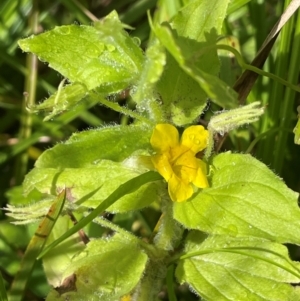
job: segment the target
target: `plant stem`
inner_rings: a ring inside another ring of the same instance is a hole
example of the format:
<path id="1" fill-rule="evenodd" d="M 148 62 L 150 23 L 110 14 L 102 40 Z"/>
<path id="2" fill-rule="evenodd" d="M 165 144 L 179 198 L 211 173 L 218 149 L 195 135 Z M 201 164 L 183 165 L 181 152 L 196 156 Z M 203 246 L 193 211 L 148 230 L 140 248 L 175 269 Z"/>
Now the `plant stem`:
<path id="1" fill-rule="evenodd" d="M 96 93 L 90 92 L 90 96 L 94 99 L 98 99 L 100 103 L 111 109 L 115 111 L 131 117 L 147 124 L 152 125 L 153 125 L 153 122 L 152 122 L 147 118 L 131 110 L 124 107 L 122 107 L 118 104 L 108 100 L 101 96 L 100 99 Z"/>
<path id="2" fill-rule="evenodd" d="M 177 221 L 173 217 L 173 202 L 171 202 L 169 198 L 165 198 L 167 199 L 162 200 L 162 215 L 160 224 L 158 232 L 155 237 L 154 240 L 155 245 L 160 249 L 168 251 L 172 251 L 177 245 L 180 241 L 183 233 L 183 229 Z"/>
<path id="3" fill-rule="evenodd" d="M 160 260 L 154 261 L 149 261 L 147 266 L 143 277 L 140 283 L 134 292 L 132 300 L 137 301 L 157 301 L 157 296 L 160 291 L 166 276 L 166 263 Z"/>
<path id="4" fill-rule="evenodd" d="M 37 57 L 32 54 L 27 54 L 26 61 L 27 70 L 29 71 L 25 79 L 25 91 L 23 101 L 21 117 L 21 126 L 19 134 L 19 139 L 23 140 L 31 136 L 32 128 L 32 115 L 26 110 L 27 106 L 34 106 L 35 102 L 36 93 L 37 77 Z M 16 163 L 15 178 L 15 182 L 17 185 L 22 183 L 24 177 L 27 171 L 28 159 L 28 153 L 25 151 L 18 157 Z M 29 20 L 30 26 L 32 33 L 37 33 L 38 29 L 38 8 L 37 1 L 35 0 L 32 3 L 32 8 Z"/>
<path id="5" fill-rule="evenodd" d="M 167 283 L 168 297 L 170 301 L 177 301 L 176 295 L 174 291 L 174 279 L 175 265 L 173 264 L 169 266 L 167 272 L 167 279 L 166 277 Z"/>
<path id="6" fill-rule="evenodd" d="M 144 276 L 134 294 L 133 300 L 137 301 L 141 301 L 145 300 L 149 301 L 153 301 L 157 300 L 157 296 L 160 291 L 166 277 L 168 274 L 168 279 L 173 278 L 170 271 L 167 275 L 168 251 L 172 251 L 178 244 L 181 240 L 183 231 L 182 227 L 173 219 L 173 204 L 169 198 L 169 197 L 162 199 L 162 213 L 163 213 L 159 222 L 159 229 L 157 234 L 154 239 L 154 244 L 158 249 L 164 251 L 161 253 L 157 253 L 158 258 L 151 258 L 147 266 Z M 171 295 L 170 290 L 174 290 L 172 285 L 168 284 L 170 297 Z M 175 299 L 169 299 L 173 301 L 177 299 Z"/>

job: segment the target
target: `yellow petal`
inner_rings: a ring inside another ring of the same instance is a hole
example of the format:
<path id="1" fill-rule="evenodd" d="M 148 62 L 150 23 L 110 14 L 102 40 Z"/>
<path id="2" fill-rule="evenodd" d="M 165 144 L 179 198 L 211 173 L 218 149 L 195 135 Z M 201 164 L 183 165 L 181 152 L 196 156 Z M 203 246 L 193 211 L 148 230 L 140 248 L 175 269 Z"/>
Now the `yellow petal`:
<path id="1" fill-rule="evenodd" d="M 187 182 L 192 182 L 196 176 L 198 168 L 199 168 L 198 159 L 196 159 L 195 155 L 192 151 L 188 150 L 187 150 L 173 162 L 173 170 L 178 177 Z"/>
<path id="2" fill-rule="evenodd" d="M 181 145 L 183 145 L 187 147 L 195 153 L 199 152 L 207 147 L 208 139 L 208 131 L 204 129 L 204 127 L 200 125 L 196 125 L 198 126 L 191 126 L 186 129 L 185 130 L 182 135 L 181 140 Z"/>
<path id="3" fill-rule="evenodd" d="M 186 200 L 191 197 L 194 191 L 192 185 L 187 183 L 183 181 L 174 174 L 173 173 L 170 179 L 169 178 L 168 187 L 168 191 L 172 201 L 177 202 L 182 202 Z"/>
<path id="4" fill-rule="evenodd" d="M 154 150 L 162 152 L 167 151 L 171 148 L 176 147 L 179 143 L 179 135 L 177 130 L 173 125 L 169 124 L 157 124 L 153 132 L 151 137 L 150 142 Z"/>
<path id="5" fill-rule="evenodd" d="M 169 150 L 171 164 L 175 164 L 175 163 L 180 157 L 185 156 L 185 153 L 191 150 L 188 149 L 188 148 L 182 145 L 177 145 L 177 146 L 170 149 L 170 152 Z M 194 155 L 196 154 L 192 153 L 193 156 L 196 156 Z"/>
<path id="6" fill-rule="evenodd" d="M 209 186 L 206 174 L 207 174 L 206 167 L 206 165 L 202 160 L 198 159 L 199 168 L 198 168 L 196 176 L 194 180 L 193 179 L 193 184 L 199 188 L 204 188 L 209 187 Z"/>
<path id="7" fill-rule="evenodd" d="M 163 176 L 166 181 L 169 181 L 170 178 L 173 173 L 172 167 L 171 166 L 169 162 L 169 159 L 166 152 L 162 154 L 158 154 L 151 157 L 152 162 L 156 170 Z"/>
<path id="8" fill-rule="evenodd" d="M 186 182 L 189 183 L 193 182 L 195 179 L 196 178 L 198 169 L 196 168 L 192 168 L 187 166 L 177 165 L 178 166 L 173 166 L 173 170 L 177 177 Z"/>

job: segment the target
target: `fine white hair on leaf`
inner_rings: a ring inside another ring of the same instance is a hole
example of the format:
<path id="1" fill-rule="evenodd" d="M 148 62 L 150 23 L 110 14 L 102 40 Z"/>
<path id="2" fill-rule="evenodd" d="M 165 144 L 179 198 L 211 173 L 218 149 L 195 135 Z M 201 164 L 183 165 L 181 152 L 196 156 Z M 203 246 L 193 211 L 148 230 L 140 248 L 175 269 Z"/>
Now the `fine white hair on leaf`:
<path id="1" fill-rule="evenodd" d="M 226 111 L 221 111 L 217 113 L 211 119 L 208 125 L 208 128 L 211 133 L 218 133 L 222 135 L 229 131 L 244 125 L 257 121 L 264 112 L 264 107 L 260 107 L 260 102 L 257 101 L 245 106 L 230 110 Z"/>

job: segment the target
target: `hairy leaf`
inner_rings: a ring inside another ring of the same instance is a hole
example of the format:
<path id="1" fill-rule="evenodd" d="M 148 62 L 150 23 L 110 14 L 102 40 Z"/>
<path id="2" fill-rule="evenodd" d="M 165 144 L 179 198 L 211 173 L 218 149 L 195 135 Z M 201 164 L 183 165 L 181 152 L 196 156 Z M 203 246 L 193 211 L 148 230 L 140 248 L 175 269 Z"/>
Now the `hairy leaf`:
<path id="1" fill-rule="evenodd" d="M 176 203 L 174 207 L 174 217 L 186 227 L 200 230 L 212 234 L 222 234 L 236 236 L 245 236 L 268 239 L 276 242 L 300 244 L 300 212 L 297 202 L 298 194 L 291 190 L 271 171 L 265 165 L 249 155 L 237 154 L 232 154 L 228 152 L 216 156 L 212 161 L 213 172 L 212 176 L 211 187 L 203 190 L 197 194 L 189 201 L 182 203 Z"/>
<path id="2" fill-rule="evenodd" d="M 300 280 L 300 275 L 299 264 L 291 261 L 289 258 L 287 248 L 279 244 L 259 239 L 247 238 L 234 238 L 226 236 L 213 236 L 209 237 L 203 242 L 203 235 L 195 230 L 188 237 L 185 249 L 186 254 L 185 259 L 181 260 L 176 271 L 176 275 L 180 282 L 186 282 L 199 294 L 207 301 L 249 300 L 250 301 L 280 301 L 300 300 L 299 290 L 286 283 L 298 283 Z"/>
<path id="3" fill-rule="evenodd" d="M 155 86 L 157 82 L 160 78 L 163 72 L 166 61 L 166 56 L 164 48 L 163 48 L 156 38 L 153 43 L 149 46 L 146 52 L 146 58 L 140 78 L 136 86 L 132 92 L 132 96 L 134 100 L 137 104 L 137 109 L 142 112 L 146 110 L 149 114 L 150 118 L 155 119 L 156 122 L 161 122 L 163 119 L 163 114 L 162 110 L 158 106 L 160 105 L 156 102 L 157 96 L 155 90 Z"/>
<path id="4" fill-rule="evenodd" d="M 61 112 L 70 109 L 76 105 L 76 104 L 87 96 L 87 89 L 82 83 L 76 82 L 77 83 L 70 84 L 58 89 L 58 91 L 43 102 L 33 108 L 33 110 L 52 110 L 52 112 L 45 120 L 49 119 Z"/>
<path id="5" fill-rule="evenodd" d="M 57 292 L 53 292 L 48 296 L 47 301 L 58 300 L 80 300 L 81 297 L 85 300 L 97 300 L 108 301 L 115 300 L 128 293 L 136 286 L 142 275 L 147 261 L 147 255 L 139 249 L 135 242 L 126 240 L 120 235 L 116 234 L 109 239 L 99 239 L 89 242 L 85 250 L 77 256 L 73 258 L 72 263 L 65 272 L 65 279 L 73 275 L 73 291 L 60 294 Z"/>
<path id="6" fill-rule="evenodd" d="M 152 129 L 143 125 L 133 126 L 109 126 L 73 134 L 65 143 L 59 144 L 50 149 L 45 151 L 39 158 L 36 163 L 35 166 L 39 168 L 58 168 L 56 169 L 70 168 L 91 167 L 96 166 L 101 159 L 116 161 L 121 161 L 127 158 L 134 152 L 140 149 L 150 149 L 150 137 Z"/>
<path id="7" fill-rule="evenodd" d="M 78 253 L 84 249 L 84 245 L 80 238 L 78 232 L 48 252 L 46 256 L 44 256 L 43 261 L 43 265 L 44 269 L 47 279 L 48 283 L 55 287 L 60 287 L 63 283 L 63 277 L 64 273 L 69 266 L 72 262 L 73 256 Z M 73 226 L 73 223 L 68 215 L 62 216 L 64 217 L 59 217 L 52 231 L 47 240 L 46 246 L 50 244 L 56 239 L 60 237 L 62 233 L 66 232 L 70 228 Z"/>
<path id="8" fill-rule="evenodd" d="M 144 126 L 112 126 L 108 127 L 75 134 L 64 144 L 59 144 L 52 148 L 44 152 L 36 162 L 36 167 L 27 175 L 23 185 L 25 194 L 27 194 L 36 189 L 40 192 L 50 194 L 55 194 L 56 190 L 65 187 L 70 188 L 70 201 L 75 203 L 88 195 L 93 191 L 97 190 L 83 205 L 89 207 L 96 207 L 116 189 L 123 183 L 150 169 L 141 160 L 134 164 L 127 161 L 123 163 L 117 162 L 126 159 L 135 152 L 139 152 L 142 150 L 146 155 L 149 144 L 151 129 Z M 158 182 L 145 185 L 133 193 L 125 196 L 115 205 L 108 209 L 115 212 L 122 212 L 130 210 L 142 208 L 160 199 L 159 188 L 164 183 Z"/>
<path id="9" fill-rule="evenodd" d="M 72 83 L 78 83 L 84 85 L 88 91 L 97 88 L 97 91 L 103 93 L 114 93 L 126 88 L 138 77 L 140 71 L 144 60 L 141 48 L 137 44 L 136 40 L 131 38 L 124 30 L 124 26 L 120 21 L 116 12 L 114 11 L 104 19 L 96 22 L 95 21 L 94 26 L 76 25 L 61 26 L 47 32 L 18 41 L 21 49 L 27 52 L 31 52 L 37 55 L 41 61 L 48 62 L 50 67 L 58 71 Z M 70 98 L 65 90 L 66 98 Z M 49 99 L 48 103 L 52 103 Z"/>
<path id="10" fill-rule="evenodd" d="M 205 106 L 207 97 L 209 97 L 221 106 L 232 107 L 236 105 L 236 98 L 235 93 L 220 80 L 216 76 L 219 70 L 219 62 L 215 46 L 217 41 L 217 37 L 220 32 L 225 15 L 228 2 L 210 1 L 193 1 L 182 9 L 174 18 L 170 28 L 166 25 L 155 25 L 153 28 L 155 34 L 168 51 L 167 64 L 161 79 L 158 83 L 158 91 L 161 96 L 163 103 L 163 107 L 169 114 L 169 118 L 175 123 L 179 125 L 193 122 L 201 113 Z"/>
<path id="11" fill-rule="evenodd" d="M 95 208 L 114 191 L 122 184 L 131 179 L 139 175 L 143 172 L 126 167 L 119 163 L 107 160 L 101 160 L 94 167 L 82 168 L 66 168 L 62 170 L 58 170 L 54 168 L 36 168 L 28 174 L 24 183 L 25 192 L 28 192 L 35 188 L 41 192 L 50 194 L 57 189 L 61 187 L 68 187 L 70 191 L 70 201 L 75 204 L 81 205 L 88 207 Z M 144 185 L 136 191 L 123 197 L 115 204 L 106 211 L 115 212 L 123 212 L 142 208 L 151 204 L 152 202 L 160 200 L 160 196 L 159 189 L 162 189 L 162 182 L 155 183 L 151 183 Z M 77 200 L 86 199 L 86 195 L 91 195 L 82 203 L 78 204 Z M 90 193 L 97 190 L 95 193 Z"/>

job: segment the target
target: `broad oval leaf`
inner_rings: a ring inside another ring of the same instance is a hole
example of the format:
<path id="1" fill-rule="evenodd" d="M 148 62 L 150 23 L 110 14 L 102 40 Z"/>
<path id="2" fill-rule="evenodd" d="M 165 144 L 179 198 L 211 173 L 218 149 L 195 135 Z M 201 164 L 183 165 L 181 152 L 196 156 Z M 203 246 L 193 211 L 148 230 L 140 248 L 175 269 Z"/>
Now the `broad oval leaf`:
<path id="1" fill-rule="evenodd" d="M 50 194 L 55 194 L 56 190 L 65 187 L 70 189 L 70 200 L 73 202 L 82 201 L 79 205 L 95 208 L 122 184 L 150 169 L 140 161 L 133 166 L 125 162 L 119 162 L 126 159 L 135 152 L 143 152 L 147 155 L 147 149 L 151 149 L 149 141 L 152 129 L 143 125 L 133 126 L 112 126 L 74 134 L 70 139 L 63 144 L 59 144 L 44 152 L 36 162 L 36 167 L 26 176 L 23 186 L 26 195 L 36 188 L 39 192 Z M 144 185 L 136 191 L 121 198 L 118 202 L 107 210 L 114 212 L 122 212 L 142 208 L 160 199 L 159 189 L 164 185 L 162 181 L 158 181 Z"/>
<path id="2" fill-rule="evenodd" d="M 153 31 L 162 44 L 168 51 L 166 67 L 161 79 L 158 83 L 157 87 L 162 99 L 164 109 L 171 120 L 178 125 L 182 125 L 193 122 L 202 112 L 206 104 L 207 98 L 209 97 L 218 104 L 225 107 L 233 107 L 237 105 L 236 94 L 225 83 L 218 79 L 219 63 L 215 46 L 222 27 L 223 21 L 226 15 L 228 1 L 218 1 L 203 0 L 199 1 L 193 1 L 180 10 L 173 20 L 170 29 L 166 24 L 153 26 Z"/>
<path id="3" fill-rule="evenodd" d="M 123 164 L 107 160 L 101 160 L 95 167 L 83 168 L 67 168 L 60 170 L 53 168 L 36 168 L 27 175 L 24 184 L 24 191 L 27 193 L 34 189 L 44 193 L 51 194 L 58 189 L 63 187 L 67 187 L 70 193 L 69 200 L 80 206 L 95 208 L 118 188 L 122 184 L 144 172 L 126 167 Z M 117 202 L 105 210 L 112 212 L 123 212 L 140 209 L 147 206 L 156 201 L 160 201 L 161 196 L 160 191 L 164 185 L 162 181 L 159 181 L 151 183 L 145 184 L 137 190 L 120 198 Z"/>
<path id="4" fill-rule="evenodd" d="M 109 239 L 99 239 L 90 241 L 84 251 L 77 256 L 73 258 L 72 263 L 65 272 L 65 278 L 75 275 L 73 283 L 73 291 L 61 294 L 61 296 L 57 293 L 52 292 L 46 300 L 48 301 L 55 300 L 82 300 L 79 298 L 84 298 L 84 300 L 97 300 L 106 301 L 119 300 L 119 298 L 128 293 L 136 286 L 140 279 L 147 263 L 147 255 L 139 249 L 135 241 L 129 241 L 126 239 L 122 238 L 120 234 L 116 234 Z"/>
<path id="5" fill-rule="evenodd" d="M 47 32 L 18 41 L 22 51 L 31 52 L 37 55 L 41 61 L 48 62 L 50 67 L 58 71 L 72 83 L 77 82 L 85 85 L 88 90 L 97 88 L 98 92 L 109 93 L 113 93 L 121 90 L 129 86 L 138 75 L 141 69 L 143 62 L 143 56 L 141 48 L 137 45 L 134 39 L 130 38 L 124 30 L 116 12 L 114 11 L 104 19 L 95 23 L 94 26 L 76 25 L 61 26 Z"/>
<path id="6" fill-rule="evenodd" d="M 35 166 L 39 168 L 55 168 L 59 169 L 68 168 L 72 168 L 91 167 L 96 166 L 98 162 L 103 159 L 121 162 L 127 158 L 134 152 L 140 149 L 146 150 L 151 148 L 149 140 L 153 129 L 145 125 L 132 125 L 130 126 L 108 126 L 96 129 L 75 133 L 64 143 L 58 144 L 43 153 L 36 162 Z"/>
<path id="7" fill-rule="evenodd" d="M 43 261 L 43 265 L 44 269 L 47 279 L 48 283 L 55 287 L 60 287 L 63 283 L 63 275 L 65 271 L 69 266 L 72 262 L 73 256 L 83 250 L 85 246 L 81 240 L 79 235 L 80 234 L 76 233 L 48 252 L 46 256 L 44 256 Z M 60 236 L 74 225 L 69 216 L 65 215 L 58 218 L 50 234 L 47 239 L 46 245 L 50 244 L 56 239 L 60 237 Z"/>
<path id="8" fill-rule="evenodd" d="M 249 300 L 250 301 L 292 301 L 300 300 L 300 291 L 287 283 L 298 283 L 300 279 L 299 263 L 293 262 L 289 259 L 287 247 L 265 240 L 249 238 L 235 238 L 227 236 L 209 236 L 203 243 L 203 235 L 197 231 L 193 231 L 188 237 L 185 252 L 193 256 L 180 261 L 176 271 L 176 275 L 180 282 L 186 282 L 199 294 L 207 301 Z"/>
<path id="9" fill-rule="evenodd" d="M 50 119 L 61 112 L 72 108 L 88 95 L 87 88 L 82 83 L 77 82 L 77 83 L 70 84 L 58 89 L 58 91 L 52 95 L 47 99 L 43 102 L 32 108 L 34 111 L 39 110 L 53 110 L 44 120 L 45 121 Z"/>
<path id="10" fill-rule="evenodd" d="M 211 187 L 203 190 L 194 196 L 190 201 L 174 204 L 174 218 L 186 227 L 200 230 L 212 234 L 220 234 L 236 236 L 241 236 L 261 238 L 283 243 L 291 243 L 300 244 L 300 212 L 297 202 L 298 194 L 289 189 L 268 167 L 251 156 L 242 154 L 232 154 L 228 152 L 218 155 L 213 159 L 212 166 L 214 170 L 212 177 Z"/>

